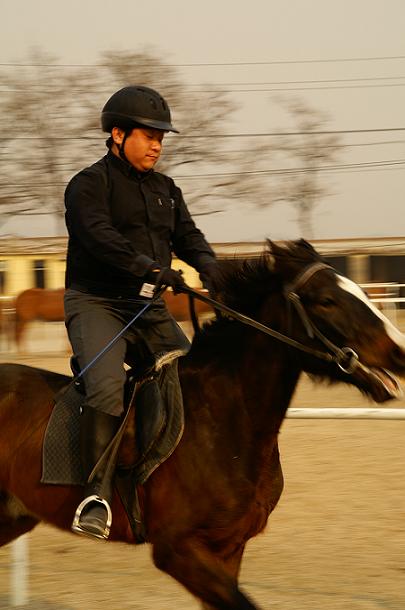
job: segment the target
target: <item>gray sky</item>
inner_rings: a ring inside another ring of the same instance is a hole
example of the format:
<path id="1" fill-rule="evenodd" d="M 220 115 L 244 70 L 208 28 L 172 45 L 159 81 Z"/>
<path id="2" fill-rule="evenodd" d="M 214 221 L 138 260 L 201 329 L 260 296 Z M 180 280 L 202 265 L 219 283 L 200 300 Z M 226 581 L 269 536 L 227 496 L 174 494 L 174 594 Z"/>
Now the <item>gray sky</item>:
<path id="1" fill-rule="evenodd" d="M 299 96 L 312 106 L 328 114 L 332 130 L 376 130 L 405 127 L 405 0 L 251 0 L 247 2 L 212 0 L 197 3 L 190 0 L 158 0 L 142 3 L 131 0 L 119 0 L 115 3 L 105 0 L 14 0 L 10 2 L 2 1 L 0 12 L 0 36 L 1 62 L 25 62 L 30 49 L 35 45 L 57 57 L 59 63 L 91 64 L 96 62 L 104 50 L 137 51 L 148 45 L 169 64 L 232 64 L 250 62 L 257 65 L 193 66 L 181 68 L 181 74 L 188 83 L 273 83 L 283 81 L 335 81 L 294 86 L 312 88 L 305 91 L 282 91 L 285 96 Z M 339 172 L 323 174 L 334 194 L 319 204 L 314 220 L 315 238 L 378 236 L 405 236 L 405 215 L 402 208 L 405 188 L 405 162 L 405 130 L 343 134 L 343 143 L 348 145 L 339 161 L 351 167 Z M 198 223 L 211 241 L 260 240 L 267 236 L 274 238 L 294 238 L 299 236 L 294 209 L 286 205 L 279 205 L 255 213 L 242 207 L 215 216 L 198 218 Z M 276 91 L 234 92 L 240 107 L 232 127 L 235 133 L 269 132 L 291 127 L 275 101 Z M 388 162 L 379 168 L 352 167 L 352 164 Z M 21 230 L 19 226 L 8 223 L 2 233 Z M 281 85 L 273 85 L 252 88 L 275 89 Z"/>

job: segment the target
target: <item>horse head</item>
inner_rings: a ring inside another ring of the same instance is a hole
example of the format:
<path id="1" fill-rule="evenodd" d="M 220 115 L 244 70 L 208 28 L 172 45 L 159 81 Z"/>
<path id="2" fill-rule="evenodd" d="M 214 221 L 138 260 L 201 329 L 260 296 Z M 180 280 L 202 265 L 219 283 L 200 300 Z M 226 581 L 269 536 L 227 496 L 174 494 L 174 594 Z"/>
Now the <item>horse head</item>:
<path id="1" fill-rule="evenodd" d="M 217 280 L 218 299 L 225 304 L 253 318 L 283 335 L 276 340 L 286 344 L 281 348 L 289 357 L 289 366 L 298 368 L 311 375 L 352 384 L 377 403 L 401 396 L 401 390 L 394 374 L 405 375 L 405 336 L 373 305 L 364 292 L 356 283 L 334 270 L 306 240 L 297 240 L 281 245 L 268 241 L 268 249 L 261 258 L 248 261 L 225 261 L 221 266 Z M 269 340 L 263 335 L 259 349 L 264 352 L 264 342 Z"/>
<path id="2" fill-rule="evenodd" d="M 310 374 L 326 376 L 331 380 L 342 381 L 354 385 L 376 402 L 382 402 L 401 395 L 401 389 L 393 373 L 401 375 L 405 374 L 405 336 L 374 306 L 360 286 L 348 278 L 338 273 L 324 261 L 311 245 L 302 239 L 282 247 L 269 242 L 269 250 L 274 273 L 282 277 L 282 290 L 288 310 L 291 327 L 295 329 L 296 337 L 310 349 L 301 360 L 304 370 Z"/>

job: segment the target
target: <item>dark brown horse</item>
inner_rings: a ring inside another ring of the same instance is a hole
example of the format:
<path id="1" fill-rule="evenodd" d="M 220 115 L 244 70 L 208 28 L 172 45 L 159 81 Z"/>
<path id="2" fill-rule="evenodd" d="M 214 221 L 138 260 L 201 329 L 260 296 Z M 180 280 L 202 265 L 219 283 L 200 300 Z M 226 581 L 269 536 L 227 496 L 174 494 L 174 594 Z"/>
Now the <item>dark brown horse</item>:
<path id="1" fill-rule="evenodd" d="M 185 405 L 185 432 L 175 451 L 151 476 L 139 491 L 148 542 L 152 545 L 155 564 L 182 584 L 201 601 L 205 609 L 252 610 L 256 607 L 238 587 L 238 574 L 246 541 L 262 531 L 281 494 L 283 483 L 277 440 L 279 431 L 302 370 L 316 378 L 351 384 L 375 401 L 382 402 L 399 395 L 397 381 L 386 371 L 401 374 L 405 373 L 405 338 L 370 302 L 358 286 L 326 265 L 308 243 L 300 241 L 281 246 L 269 244 L 270 251 L 259 260 L 222 262 L 216 288 L 221 302 L 262 323 L 255 329 L 227 316 L 209 322 L 195 338 L 190 353 L 180 362 L 180 375 Z M 70 379 L 52 372 L 14 364 L 2 364 L 0 370 L 0 543 L 5 544 L 33 527 L 42 520 L 68 531 L 81 494 L 79 487 L 41 485 L 41 447 L 56 392 Z M 113 520 L 110 540 L 134 543 L 133 535 L 120 500 L 117 494 L 113 501 Z M 102 546 L 100 551 L 108 554 L 108 547 Z"/>
<path id="2" fill-rule="evenodd" d="M 33 321 L 64 321 L 64 303 L 63 305 L 64 292 L 64 288 L 54 289 L 30 288 L 19 293 L 15 299 L 15 314 L 14 318 L 15 326 L 15 341 L 18 348 L 21 347 L 27 325 Z M 163 296 L 169 310 L 178 322 L 184 322 L 190 320 L 190 309 L 188 297 L 184 294 L 174 295 L 172 291 L 166 291 Z M 195 301 L 195 309 L 197 317 L 203 314 L 212 313 L 212 308 L 204 302 Z"/>

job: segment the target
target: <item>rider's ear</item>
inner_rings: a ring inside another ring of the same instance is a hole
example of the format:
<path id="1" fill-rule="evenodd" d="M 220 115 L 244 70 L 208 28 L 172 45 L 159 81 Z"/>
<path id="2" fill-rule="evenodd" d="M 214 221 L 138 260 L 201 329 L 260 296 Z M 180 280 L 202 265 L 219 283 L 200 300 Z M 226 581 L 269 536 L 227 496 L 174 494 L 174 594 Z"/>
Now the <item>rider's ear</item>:
<path id="1" fill-rule="evenodd" d="M 125 134 L 124 130 L 118 127 L 113 127 L 112 131 L 111 132 L 111 136 L 113 140 L 116 145 L 121 145 L 124 139 Z"/>

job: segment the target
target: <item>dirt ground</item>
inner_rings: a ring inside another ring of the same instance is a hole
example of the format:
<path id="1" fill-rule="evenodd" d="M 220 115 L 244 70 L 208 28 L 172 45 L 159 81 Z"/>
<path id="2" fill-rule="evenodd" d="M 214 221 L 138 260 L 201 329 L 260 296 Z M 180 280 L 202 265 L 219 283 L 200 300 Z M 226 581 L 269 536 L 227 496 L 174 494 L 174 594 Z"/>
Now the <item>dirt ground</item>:
<path id="1" fill-rule="evenodd" d="M 356 420 L 308 420 L 286 419 L 280 437 L 281 454 L 286 483 L 282 499 L 270 519 L 266 532 L 249 542 L 242 566 L 241 585 L 261 609 L 280 610 L 405 610 L 405 442 L 405 421 Z M 41 525 L 27 536 L 29 551 L 28 581 L 29 601 L 24 607 L 28 610 L 149 610 L 193 610 L 199 608 L 198 604 L 181 586 L 153 566 L 148 546 L 136 548 L 121 544 L 90 541 Z M 304 376 L 292 403 L 295 407 L 371 406 L 356 390 L 342 386 L 315 386 Z M 1 353 L 0 361 L 12 360 L 61 372 L 68 372 L 68 355 L 60 352 L 19 356 Z M 11 608 L 13 545 L 0 549 L 0 610 Z M 403 399 L 387 406 L 405 408 Z"/>

